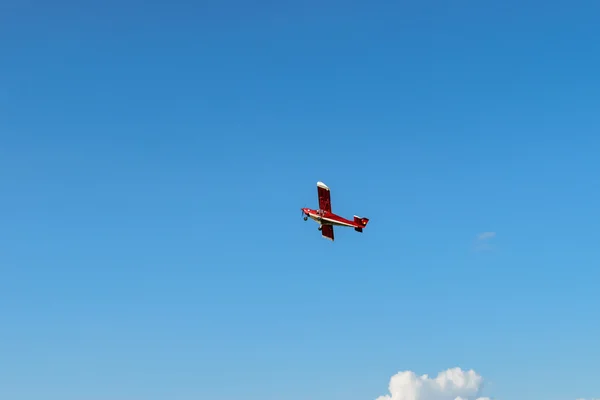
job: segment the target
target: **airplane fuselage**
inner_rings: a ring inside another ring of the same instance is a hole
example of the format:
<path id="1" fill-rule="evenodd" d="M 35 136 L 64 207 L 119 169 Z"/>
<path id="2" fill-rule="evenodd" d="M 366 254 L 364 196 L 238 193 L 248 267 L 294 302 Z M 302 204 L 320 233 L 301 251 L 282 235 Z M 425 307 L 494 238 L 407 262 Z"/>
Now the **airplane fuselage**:
<path id="1" fill-rule="evenodd" d="M 306 216 L 310 218 L 321 225 L 345 226 L 347 227 L 360 228 L 364 226 L 358 224 L 351 220 L 346 219 L 340 216 L 333 213 L 320 210 L 315 210 L 308 208 L 303 208 L 302 210 Z"/>

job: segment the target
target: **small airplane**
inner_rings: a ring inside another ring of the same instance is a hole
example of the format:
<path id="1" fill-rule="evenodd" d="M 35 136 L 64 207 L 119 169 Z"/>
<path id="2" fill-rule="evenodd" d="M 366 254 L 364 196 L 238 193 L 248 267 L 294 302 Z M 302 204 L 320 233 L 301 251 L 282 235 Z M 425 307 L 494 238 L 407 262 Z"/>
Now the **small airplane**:
<path id="1" fill-rule="evenodd" d="M 318 210 L 307 208 L 301 208 L 305 222 L 309 217 L 320 224 L 318 230 L 322 232 L 322 236 L 334 242 L 334 226 L 338 226 L 353 227 L 356 232 L 363 232 L 363 228 L 367 226 L 369 219 L 354 215 L 353 220 L 349 220 L 331 212 L 330 188 L 320 181 L 317 184 L 319 206 Z"/>

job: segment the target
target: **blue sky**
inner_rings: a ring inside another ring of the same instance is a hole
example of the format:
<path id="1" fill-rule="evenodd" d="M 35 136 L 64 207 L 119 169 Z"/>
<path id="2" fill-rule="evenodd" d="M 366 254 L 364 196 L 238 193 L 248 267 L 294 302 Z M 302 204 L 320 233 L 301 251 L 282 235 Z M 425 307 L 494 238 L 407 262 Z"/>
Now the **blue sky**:
<path id="1" fill-rule="evenodd" d="M 172 3 L 131 1 L 84 5 L 80 2 L 9 2 L 0 6 L 0 185 L 0 397 L 13 400 L 144 399 L 324 399 L 368 400 L 387 393 L 389 378 L 400 370 L 433 375 L 448 368 L 474 369 L 485 378 L 484 395 L 513 400 L 536 398 L 551 400 L 599 397 L 598 366 L 600 332 L 598 282 L 600 106 L 598 2 L 508 1 L 493 5 L 480 2 L 255 2 Z M 371 219 L 364 234 L 337 228 L 335 243 L 322 239 L 315 223 L 301 221 L 300 207 L 317 207 L 316 181 L 330 185 L 333 211 L 350 218 L 354 213 Z M 483 249 L 476 235 L 495 231 Z"/>

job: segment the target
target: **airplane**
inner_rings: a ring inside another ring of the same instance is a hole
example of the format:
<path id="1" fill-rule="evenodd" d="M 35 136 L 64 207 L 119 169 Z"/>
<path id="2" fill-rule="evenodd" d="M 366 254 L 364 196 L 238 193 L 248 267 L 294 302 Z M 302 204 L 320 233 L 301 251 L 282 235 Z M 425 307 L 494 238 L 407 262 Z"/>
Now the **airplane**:
<path id="1" fill-rule="evenodd" d="M 318 181 L 317 185 L 319 208 L 318 210 L 307 208 L 301 208 L 304 221 L 307 221 L 309 217 L 319 224 L 318 230 L 322 232 L 322 236 L 334 242 L 334 226 L 353 227 L 356 232 L 363 232 L 363 228 L 367 226 L 369 219 L 354 215 L 353 220 L 349 220 L 333 213 L 332 214 L 331 208 L 330 191 L 329 187 L 322 182 Z"/>

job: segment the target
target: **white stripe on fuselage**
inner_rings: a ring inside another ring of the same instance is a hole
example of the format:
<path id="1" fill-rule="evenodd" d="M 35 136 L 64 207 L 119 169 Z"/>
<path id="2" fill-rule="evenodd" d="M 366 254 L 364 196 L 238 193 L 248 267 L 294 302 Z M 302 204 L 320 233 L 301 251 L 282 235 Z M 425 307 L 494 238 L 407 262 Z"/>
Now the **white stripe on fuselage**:
<path id="1" fill-rule="evenodd" d="M 343 222 L 342 222 L 328 218 L 319 216 L 318 214 L 310 214 L 309 217 L 315 221 L 322 225 L 330 225 L 341 226 L 354 227 L 355 225 Z"/>

